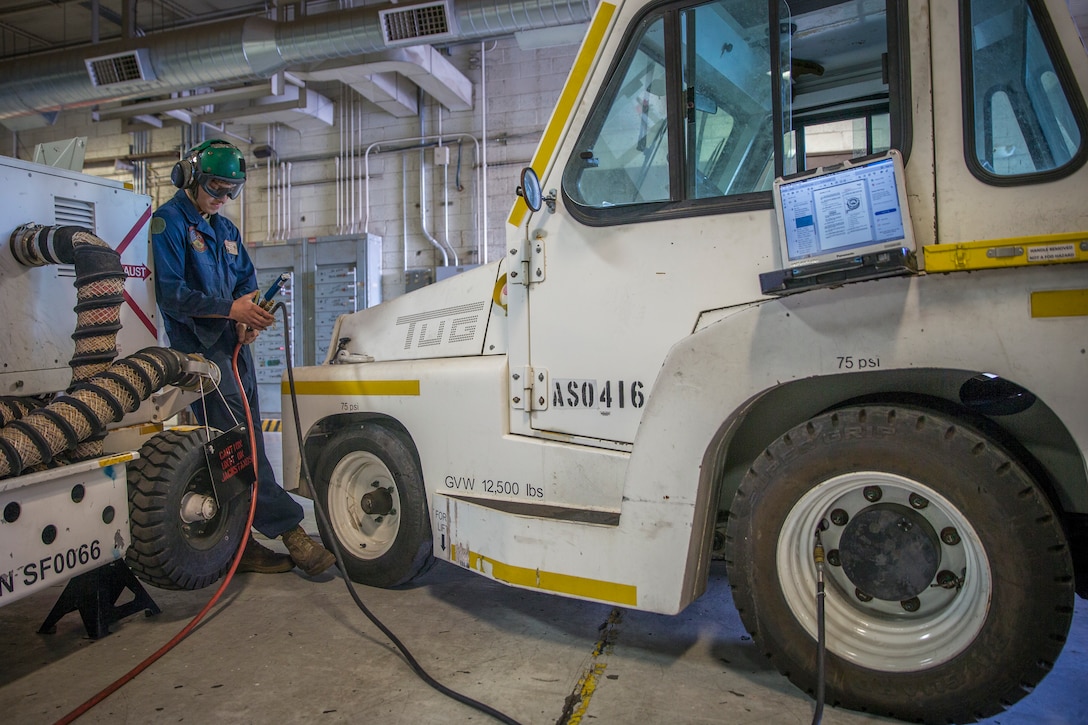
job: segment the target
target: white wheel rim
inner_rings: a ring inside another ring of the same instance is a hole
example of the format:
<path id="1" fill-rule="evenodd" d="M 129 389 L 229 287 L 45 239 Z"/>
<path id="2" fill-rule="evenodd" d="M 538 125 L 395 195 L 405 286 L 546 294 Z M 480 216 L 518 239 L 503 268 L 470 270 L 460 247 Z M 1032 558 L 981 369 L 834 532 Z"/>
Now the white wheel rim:
<path id="1" fill-rule="evenodd" d="M 384 463 L 372 453 L 357 451 L 345 455 L 336 465 L 331 475 L 328 490 L 328 516 L 337 538 L 348 554 L 360 559 L 374 559 L 386 553 L 392 546 L 398 533 L 400 520 L 399 508 L 400 496 L 394 477 Z M 361 502 L 364 496 L 379 487 L 388 490 L 393 500 L 393 510 L 384 516 L 375 516 L 364 511 Z"/>
<path id="2" fill-rule="evenodd" d="M 788 513 L 780 533 L 776 554 L 779 581 L 785 601 L 800 624 L 816 639 L 816 568 L 812 557 L 816 527 L 837 507 L 856 514 L 871 504 L 862 495 L 866 487 L 878 486 L 882 493 L 881 504 L 893 503 L 912 508 L 908 498 L 914 493 L 929 502 L 921 514 L 937 533 L 952 526 L 960 539 L 955 546 L 942 542 L 940 570 L 951 570 L 963 579 L 958 590 L 932 586 L 918 596 L 920 606 L 916 612 L 907 612 L 900 603 L 874 599 L 865 603 L 856 596 L 854 586 L 841 567 L 825 565 L 825 631 L 828 650 L 857 665 L 879 671 L 906 672 L 927 669 L 951 660 L 972 643 L 985 622 L 992 591 L 992 575 L 984 548 L 974 529 L 956 507 L 934 490 L 911 479 L 883 472 L 865 471 L 834 477 L 809 490 Z M 827 553 L 835 549 L 841 533 L 832 524 L 821 535 Z"/>

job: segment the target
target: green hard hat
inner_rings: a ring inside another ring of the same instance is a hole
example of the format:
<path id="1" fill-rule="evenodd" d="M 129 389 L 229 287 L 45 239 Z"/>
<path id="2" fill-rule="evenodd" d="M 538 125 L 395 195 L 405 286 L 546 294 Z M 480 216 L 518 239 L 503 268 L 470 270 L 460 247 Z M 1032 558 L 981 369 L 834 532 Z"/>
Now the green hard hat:
<path id="1" fill-rule="evenodd" d="M 238 196 L 246 179 L 246 169 L 245 158 L 241 151 L 228 142 L 219 140 L 210 140 L 199 145 L 190 152 L 193 160 L 193 180 L 212 196 L 218 198 L 226 195 L 233 199 Z M 217 185 L 217 190 L 208 185 L 213 181 L 225 182 Z"/>

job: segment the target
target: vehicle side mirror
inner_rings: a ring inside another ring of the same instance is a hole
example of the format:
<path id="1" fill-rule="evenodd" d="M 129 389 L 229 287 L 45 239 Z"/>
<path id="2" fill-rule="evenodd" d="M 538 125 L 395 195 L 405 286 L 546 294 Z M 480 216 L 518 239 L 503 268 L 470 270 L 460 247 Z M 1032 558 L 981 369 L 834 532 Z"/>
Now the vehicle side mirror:
<path id="1" fill-rule="evenodd" d="M 524 167 L 521 173 L 520 180 L 520 184 L 517 188 L 516 193 L 523 198 L 530 209 L 534 213 L 540 210 L 542 203 L 542 192 L 539 179 L 532 167 Z"/>

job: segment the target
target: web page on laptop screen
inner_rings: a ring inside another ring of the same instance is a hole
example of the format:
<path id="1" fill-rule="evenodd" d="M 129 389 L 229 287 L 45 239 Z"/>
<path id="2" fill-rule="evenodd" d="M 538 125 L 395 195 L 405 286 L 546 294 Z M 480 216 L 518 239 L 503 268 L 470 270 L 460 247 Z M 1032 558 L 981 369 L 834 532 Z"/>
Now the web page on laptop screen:
<path id="1" fill-rule="evenodd" d="M 789 263 L 839 258 L 869 247 L 880 249 L 903 240 L 905 235 L 893 160 L 889 158 L 869 164 L 852 167 L 804 179 L 781 183 L 780 194 Z"/>

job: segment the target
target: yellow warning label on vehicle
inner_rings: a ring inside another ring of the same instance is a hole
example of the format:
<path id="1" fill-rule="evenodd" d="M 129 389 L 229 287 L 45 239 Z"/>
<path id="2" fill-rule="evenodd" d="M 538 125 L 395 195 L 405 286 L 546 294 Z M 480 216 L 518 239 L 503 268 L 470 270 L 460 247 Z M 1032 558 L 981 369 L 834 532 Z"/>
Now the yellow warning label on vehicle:
<path id="1" fill-rule="evenodd" d="M 1067 233 L 1059 234 L 929 245 L 923 248 L 925 270 L 930 273 L 962 271 L 1088 261 L 1088 233 Z"/>

